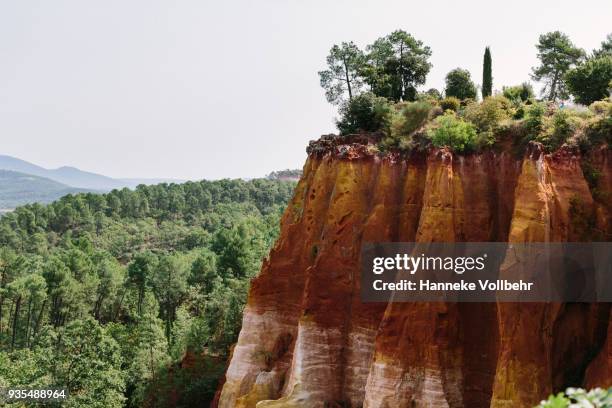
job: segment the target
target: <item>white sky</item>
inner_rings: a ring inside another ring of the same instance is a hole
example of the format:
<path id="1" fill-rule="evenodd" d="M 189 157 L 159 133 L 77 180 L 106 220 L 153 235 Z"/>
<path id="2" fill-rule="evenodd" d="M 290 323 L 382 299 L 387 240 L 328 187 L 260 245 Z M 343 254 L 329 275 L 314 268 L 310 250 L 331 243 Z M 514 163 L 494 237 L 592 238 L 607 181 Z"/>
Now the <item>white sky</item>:
<path id="1" fill-rule="evenodd" d="M 469 69 L 476 82 L 480 82 L 482 55 L 486 44 L 492 47 L 494 88 L 526 81 L 531 68 L 536 62 L 535 44 L 539 34 L 558 29 L 568 34 L 575 43 L 589 51 L 598 46 L 612 28 L 612 1 L 521 0 L 505 1 L 262 0 L 170 1 L 0 0 L 0 154 L 12 155 L 48 167 L 70 165 L 116 177 L 169 177 L 187 179 L 262 176 L 274 170 L 302 167 L 307 141 L 334 130 L 335 109 L 326 102 L 316 73 L 323 68 L 331 44 L 352 40 L 362 47 L 394 29 L 403 28 L 432 48 L 432 68 L 426 87 L 442 88 L 445 74 L 457 65 Z"/>

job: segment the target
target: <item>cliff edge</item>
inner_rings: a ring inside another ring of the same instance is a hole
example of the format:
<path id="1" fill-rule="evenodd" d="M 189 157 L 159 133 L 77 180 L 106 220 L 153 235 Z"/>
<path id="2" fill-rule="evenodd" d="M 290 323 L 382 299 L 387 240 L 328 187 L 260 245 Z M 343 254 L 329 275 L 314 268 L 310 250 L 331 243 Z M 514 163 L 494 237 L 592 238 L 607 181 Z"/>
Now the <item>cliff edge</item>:
<path id="1" fill-rule="evenodd" d="M 567 147 L 546 155 L 538 144 L 532 142 L 520 157 L 506 149 L 462 156 L 441 148 L 407 155 L 399 152 L 378 153 L 372 134 L 346 137 L 326 136 L 308 146 L 309 155 L 293 198 L 283 216 L 280 237 L 252 283 L 240 334 L 216 405 L 224 407 L 528 407 L 565 386 L 612 386 L 612 328 L 609 324 L 610 304 L 414 303 L 360 303 L 360 250 L 362 241 L 475 242 L 490 241 L 535 242 L 611 240 L 612 154 L 607 147 L 596 148 L 586 157 Z M 585 164 L 598 175 L 595 182 L 585 172 Z"/>

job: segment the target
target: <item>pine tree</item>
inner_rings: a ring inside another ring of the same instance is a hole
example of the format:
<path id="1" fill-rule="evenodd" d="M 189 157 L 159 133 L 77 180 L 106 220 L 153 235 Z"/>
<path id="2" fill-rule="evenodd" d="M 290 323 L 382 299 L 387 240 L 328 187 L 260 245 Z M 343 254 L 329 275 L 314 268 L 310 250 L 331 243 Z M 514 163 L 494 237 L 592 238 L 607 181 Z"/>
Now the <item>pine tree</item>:
<path id="1" fill-rule="evenodd" d="M 491 56 L 489 47 L 486 47 L 485 50 L 483 64 L 483 72 L 482 93 L 483 99 L 488 96 L 492 96 L 492 67 Z"/>
<path id="2" fill-rule="evenodd" d="M 584 50 L 575 46 L 571 41 L 568 36 L 561 32 L 557 31 L 544 34 L 540 36 L 539 41 L 536 47 L 538 51 L 538 58 L 542 64 L 533 68 L 532 77 L 534 80 L 543 82 L 542 96 L 551 101 L 555 101 L 558 99 L 567 99 L 569 95 L 567 87 L 564 78 L 567 72 L 582 61 L 586 54 Z"/>

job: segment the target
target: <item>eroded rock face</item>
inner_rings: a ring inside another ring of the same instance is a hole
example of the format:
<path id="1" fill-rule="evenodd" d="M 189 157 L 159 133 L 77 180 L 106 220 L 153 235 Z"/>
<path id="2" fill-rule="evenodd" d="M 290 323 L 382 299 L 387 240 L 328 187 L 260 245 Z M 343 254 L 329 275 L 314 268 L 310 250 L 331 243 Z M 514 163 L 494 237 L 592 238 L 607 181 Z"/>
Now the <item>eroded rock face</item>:
<path id="1" fill-rule="evenodd" d="M 441 149 L 406 158 L 394 153 L 382 157 L 372 153 L 368 138 L 349 145 L 346 140 L 329 138 L 311 146 L 302 178 L 282 219 L 280 237 L 251 287 L 242 327 L 218 402 L 218 407 L 529 407 L 552 391 L 568 385 L 612 385 L 612 347 L 608 335 L 609 305 L 546 304 L 360 303 L 360 250 L 362 242 L 389 241 L 449 242 L 508 241 L 512 242 L 573 241 L 585 239 L 584 222 L 575 221 L 576 214 L 591 220 L 606 241 L 611 237 L 609 192 L 612 184 L 611 153 L 605 149 L 596 152 L 588 160 L 600 173 L 596 195 L 585 181 L 579 155 L 567 149 L 548 156 L 533 144 L 522 159 L 505 152 L 461 157 Z"/>

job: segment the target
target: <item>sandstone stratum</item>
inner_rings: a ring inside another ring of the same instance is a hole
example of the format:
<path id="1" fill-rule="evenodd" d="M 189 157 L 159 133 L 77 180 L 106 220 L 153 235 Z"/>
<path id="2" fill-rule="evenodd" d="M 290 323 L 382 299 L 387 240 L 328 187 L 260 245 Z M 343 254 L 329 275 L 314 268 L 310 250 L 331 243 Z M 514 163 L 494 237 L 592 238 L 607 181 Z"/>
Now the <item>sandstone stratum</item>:
<path id="1" fill-rule="evenodd" d="M 609 304 L 509 303 L 361 303 L 360 298 L 360 250 L 362 242 L 412 241 L 423 242 L 569 242 L 591 240 L 609 241 L 612 236 L 612 152 L 606 147 L 595 148 L 585 156 L 566 146 L 551 154 L 545 154 L 539 144 L 532 142 L 520 153 L 510 147 L 461 156 L 441 148 L 407 154 L 398 152 L 378 153 L 373 135 L 325 136 L 309 145 L 308 158 L 293 198 L 283 216 L 280 237 L 252 283 L 241 332 L 215 404 L 220 407 L 531 407 L 552 393 L 570 386 L 612 386 L 612 330 Z M 588 185 L 584 163 L 599 174 L 596 185 Z"/>

